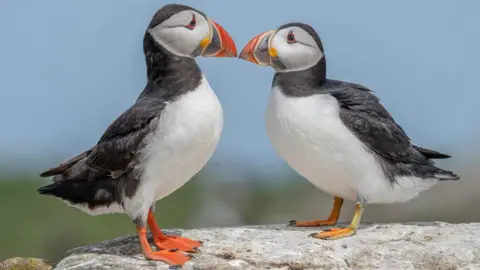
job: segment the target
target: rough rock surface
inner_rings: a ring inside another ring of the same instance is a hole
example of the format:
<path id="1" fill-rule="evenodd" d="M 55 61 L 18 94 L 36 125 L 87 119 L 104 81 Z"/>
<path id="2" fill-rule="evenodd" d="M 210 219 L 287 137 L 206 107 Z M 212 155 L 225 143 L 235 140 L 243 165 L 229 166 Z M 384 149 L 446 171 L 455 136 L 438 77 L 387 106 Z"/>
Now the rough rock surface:
<path id="1" fill-rule="evenodd" d="M 395 224 L 363 224 L 356 236 L 344 239 L 329 241 L 306 237 L 311 233 L 318 231 L 318 228 L 292 228 L 285 225 L 274 225 L 242 227 L 195 229 L 191 230 L 167 230 L 166 233 L 181 235 L 204 241 L 204 245 L 194 259 L 185 264 L 184 269 L 480 269 L 480 223 L 464 224 L 452 224 L 436 222 L 427 223 Z M 57 264 L 55 269 L 169 269 L 164 263 L 145 260 L 140 253 L 137 238 L 133 235 L 70 250 L 64 259 Z"/>
<path id="2" fill-rule="evenodd" d="M 0 263 L 0 270 L 51 270 L 52 268 L 47 262 L 41 259 L 35 258 L 26 258 L 17 257 L 13 258 L 7 259 L 1 262 Z"/>

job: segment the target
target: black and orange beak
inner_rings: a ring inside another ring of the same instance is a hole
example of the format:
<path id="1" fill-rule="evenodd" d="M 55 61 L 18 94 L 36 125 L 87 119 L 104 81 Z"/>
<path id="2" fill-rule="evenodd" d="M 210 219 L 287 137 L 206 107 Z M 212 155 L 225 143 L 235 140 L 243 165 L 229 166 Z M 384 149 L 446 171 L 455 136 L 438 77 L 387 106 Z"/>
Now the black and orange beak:
<path id="1" fill-rule="evenodd" d="M 204 39 L 200 43 L 200 47 L 202 51 L 201 55 L 205 57 L 237 57 L 237 52 L 235 44 L 233 40 L 225 29 L 220 25 L 212 20 L 209 19 L 210 31 L 210 36 Z"/>
<path id="2" fill-rule="evenodd" d="M 247 44 L 242 50 L 239 57 L 240 58 L 246 61 L 248 61 L 258 65 L 265 66 L 272 66 L 272 58 L 277 57 L 277 53 L 276 49 L 271 47 L 271 38 L 276 31 L 271 31 L 263 32 L 250 40 Z"/>

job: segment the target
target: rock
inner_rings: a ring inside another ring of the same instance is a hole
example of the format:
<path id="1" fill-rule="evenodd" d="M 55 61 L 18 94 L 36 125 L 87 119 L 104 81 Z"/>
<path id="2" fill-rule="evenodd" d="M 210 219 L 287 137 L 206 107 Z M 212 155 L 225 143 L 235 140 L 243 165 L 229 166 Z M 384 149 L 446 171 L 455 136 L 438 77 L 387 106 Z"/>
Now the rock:
<path id="1" fill-rule="evenodd" d="M 17 257 L 13 258 L 7 259 L 1 262 L 0 263 L 0 270 L 49 270 L 53 268 L 44 261 L 45 260 L 34 258 L 26 258 Z"/>
<path id="2" fill-rule="evenodd" d="M 436 222 L 422 223 L 390 224 L 364 224 L 354 237 L 336 240 L 320 240 L 307 237 L 310 233 L 318 231 L 320 228 L 294 228 L 283 225 L 275 225 L 185 230 L 166 230 L 166 233 L 181 235 L 204 241 L 204 245 L 194 259 L 185 264 L 184 269 L 480 269 L 480 223 L 462 224 L 452 224 Z M 78 248 L 68 251 L 66 257 L 56 265 L 56 270 L 89 269 L 170 269 L 167 265 L 160 262 L 148 261 L 141 256 L 136 236 L 133 235 Z"/>

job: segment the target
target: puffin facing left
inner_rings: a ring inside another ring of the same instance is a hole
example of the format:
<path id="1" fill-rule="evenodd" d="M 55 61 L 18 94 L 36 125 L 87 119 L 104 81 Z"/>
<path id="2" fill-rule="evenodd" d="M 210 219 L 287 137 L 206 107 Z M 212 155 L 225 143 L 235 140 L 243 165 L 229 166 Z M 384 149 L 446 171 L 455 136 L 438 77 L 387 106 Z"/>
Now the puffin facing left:
<path id="1" fill-rule="evenodd" d="M 168 236 L 162 233 L 153 216 L 154 202 L 167 196 L 182 186 L 204 167 L 216 148 L 223 126 L 223 111 L 218 99 L 194 59 L 198 56 L 211 57 L 237 57 L 237 51 L 234 42 L 225 29 L 198 10 L 184 5 L 171 4 L 165 6 L 155 13 L 145 33 L 143 43 L 147 73 L 147 84 L 135 103 L 111 124 L 95 146 L 58 166 L 41 174 L 42 177 L 54 176 L 52 184 L 39 188 L 39 193 L 56 196 L 73 206 L 93 215 L 109 213 L 126 213 L 135 223 L 143 254 L 147 259 L 163 261 L 171 265 L 182 265 L 191 258 L 183 252 L 195 252 L 202 242 L 176 236 Z M 154 244 L 161 250 L 153 252 L 146 238 L 146 225 L 151 229 Z"/>

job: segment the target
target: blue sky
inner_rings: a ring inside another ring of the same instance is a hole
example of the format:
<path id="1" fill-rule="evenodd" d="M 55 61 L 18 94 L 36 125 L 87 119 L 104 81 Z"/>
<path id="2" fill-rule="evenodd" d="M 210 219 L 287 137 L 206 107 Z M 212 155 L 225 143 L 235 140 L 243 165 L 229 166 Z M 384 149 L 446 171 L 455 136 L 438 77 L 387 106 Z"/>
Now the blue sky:
<path id="1" fill-rule="evenodd" d="M 473 0 L 454 1 L 428 0 L 380 1 L 274 1 L 198 1 L 176 1 L 194 6 L 225 27 L 236 42 L 239 51 L 253 35 L 291 21 L 301 21 L 312 25 L 319 33 L 325 45 L 329 77 L 359 83 L 374 90 L 388 109 L 416 143 L 466 157 L 467 151 L 480 133 L 480 108 L 477 104 L 480 97 L 479 75 L 480 49 L 480 2 Z M 94 144 L 109 124 L 132 103 L 143 88 L 146 79 L 142 49 L 142 40 L 145 29 L 156 10 L 171 1 L 145 0 L 86 0 L 76 1 L 54 0 L 2 0 L 0 6 L 0 125 L 0 159 L 4 165 L 20 159 L 28 164 L 49 163 L 70 157 Z M 235 59 L 210 59 L 199 59 L 199 63 L 224 107 L 225 124 L 221 142 L 213 158 L 219 163 L 282 164 L 266 136 L 263 117 L 273 74 L 273 70 Z"/>

